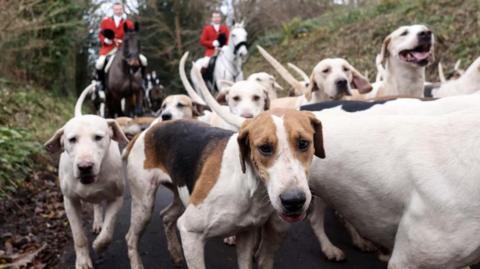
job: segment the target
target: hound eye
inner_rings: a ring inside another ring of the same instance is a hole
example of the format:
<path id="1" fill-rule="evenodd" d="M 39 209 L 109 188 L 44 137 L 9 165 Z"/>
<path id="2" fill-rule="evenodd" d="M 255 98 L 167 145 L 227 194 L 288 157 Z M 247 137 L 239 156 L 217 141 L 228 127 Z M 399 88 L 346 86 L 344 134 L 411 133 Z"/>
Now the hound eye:
<path id="1" fill-rule="evenodd" d="M 95 141 L 101 141 L 103 138 L 103 136 L 99 135 L 95 135 L 94 138 Z"/>
<path id="2" fill-rule="evenodd" d="M 161 108 L 164 109 L 166 108 L 166 104 L 163 104 Z"/>
<path id="3" fill-rule="evenodd" d="M 349 68 L 345 67 L 343 67 L 343 71 L 346 72 L 350 71 L 349 70 Z"/>
<path id="4" fill-rule="evenodd" d="M 265 144 L 258 146 L 258 150 L 261 154 L 265 156 L 269 156 L 273 155 L 273 149 L 272 145 L 268 144 Z"/>
<path id="5" fill-rule="evenodd" d="M 406 30 L 400 34 L 402 35 L 400 36 L 406 36 L 408 34 L 408 30 Z"/>
<path id="6" fill-rule="evenodd" d="M 234 96 L 232 99 L 236 102 L 240 101 L 241 100 L 239 96 Z"/>
<path id="7" fill-rule="evenodd" d="M 256 80 L 256 81 L 261 82 L 262 80 L 261 79 L 257 77 Z"/>
<path id="8" fill-rule="evenodd" d="M 75 137 L 71 137 L 73 138 L 69 138 L 68 141 L 69 143 L 73 144 L 77 142 L 77 138 Z"/>
<path id="9" fill-rule="evenodd" d="M 252 99 L 254 100 L 252 101 L 259 101 L 260 100 L 260 96 L 256 95 L 254 95 Z"/>
<path id="10" fill-rule="evenodd" d="M 327 68 L 323 70 L 321 71 L 326 74 L 330 72 L 330 68 Z"/>
<path id="11" fill-rule="evenodd" d="M 303 139 L 299 139 L 297 143 L 297 146 L 300 151 L 307 151 L 309 147 L 310 143 L 309 141 Z"/>
<path id="12" fill-rule="evenodd" d="M 184 104 L 180 103 L 178 103 L 177 106 L 179 108 L 183 108 L 186 106 Z"/>

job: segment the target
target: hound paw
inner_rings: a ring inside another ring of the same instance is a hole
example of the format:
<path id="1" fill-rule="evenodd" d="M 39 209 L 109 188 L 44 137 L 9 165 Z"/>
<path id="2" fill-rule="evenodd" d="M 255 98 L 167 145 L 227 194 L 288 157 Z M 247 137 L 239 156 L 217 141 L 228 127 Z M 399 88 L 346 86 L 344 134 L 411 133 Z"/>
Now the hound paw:
<path id="1" fill-rule="evenodd" d="M 111 241 L 112 240 L 108 239 L 97 237 L 94 241 L 92 246 L 94 250 L 96 253 L 100 253 L 104 251 L 107 247 Z"/>
<path id="2" fill-rule="evenodd" d="M 328 247 L 322 248 L 322 251 L 327 258 L 328 260 L 335 261 L 341 261 L 345 259 L 345 255 L 343 251 L 340 249 L 334 246 L 332 246 Z"/>
<path id="3" fill-rule="evenodd" d="M 378 250 L 378 249 L 372 242 L 367 240 L 363 238 L 357 238 L 357 239 L 353 241 L 354 246 L 355 246 L 359 249 L 364 252 L 373 252 Z"/>
<path id="4" fill-rule="evenodd" d="M 231 236 L 224 238 L 224 243 L 230 246 L 232 246 L 236 245 L 236 237 L 234 236 Z"/>
<path id="5" fill-rule="evenodd" d="M 90 257 L 86 256 L 77 256 L 76 261 L 75 269 L 92 269 L 94 268 L 91 261 Z"/>

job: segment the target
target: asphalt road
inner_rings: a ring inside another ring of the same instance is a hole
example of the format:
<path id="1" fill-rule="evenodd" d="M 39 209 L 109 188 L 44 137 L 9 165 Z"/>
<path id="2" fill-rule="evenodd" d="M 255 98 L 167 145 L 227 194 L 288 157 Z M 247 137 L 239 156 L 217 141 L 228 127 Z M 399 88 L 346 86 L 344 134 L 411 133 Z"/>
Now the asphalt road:
<path id="1" fill-rule="evenodd" d="M 354 249 L 346 232 L 338 221 L 331 210 L 327 213 L 326 226 L 327 232 L 333 243 L 346 252 L 347 260 L 339 263 L 327 261 L 321 252 L 320 246 L 308 223 L 304 222 L 293 225 L 286 240 L 275 258 L 275 269 L 289 269 L 294 268 L 311 269 L 315 268 L 324 269 L 342 269 L 346 268 L 355 269 L 361 268 L 378 269 L 387 268 L 386 264 L 377 260 L 375 254 L 363 253 Z M 161 186 L 157 194 L 155 209 L 153 216 L 140 242 L 140 250 L 145 268 L 159 268 L 163 269 L 178 268 L 187 268 L 186 266 L 180 267 L 174 267 L 169 258 L 161 219 L 159 214 L 160 210 L 169 204 L 171 200 L 171 193 Z M 114 240 L 107 250 L 100 257 L 92 253 L 93 265 L 98 269 L 129 269 L 129 263 L 126 243 L 124 238 L 129 226 L 130 214 L 130 197 L 127 197 L 117 223 Z M 235 248 L 225 245 L 222 238 L 215 238 L 207 241 L 206 252 L 206 262 L 207 268 L 237 268 Z M 75 256 L 71 245 L 65 252 L 57 268 L 74 268 Z M 480 269 L 480 264 L 471 268 Z"/>

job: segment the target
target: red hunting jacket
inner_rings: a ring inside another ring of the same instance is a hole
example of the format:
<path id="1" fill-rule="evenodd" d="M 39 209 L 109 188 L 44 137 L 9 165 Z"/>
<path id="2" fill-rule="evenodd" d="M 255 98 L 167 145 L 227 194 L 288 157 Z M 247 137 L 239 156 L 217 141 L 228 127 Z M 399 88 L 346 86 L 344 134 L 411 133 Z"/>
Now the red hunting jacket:
<path id="1" fill-rule="evenodd" d="M 116 28 L 115 23 L 113 17 L 105 17 L 100 24 L 100 30 L 98 35 L 101 46 L 99 53 L 101 55 L 107 55 L 110 51 L 118 46 L 121 42 L 124 36 L 124 31 L 123 27 L 124 23 L 127 23 L 128 28 L 134 29 L 134 23 L 127 19 L 122 19 Z M 104 29 L 109 29 L 115 32 L 115 38 L 113 44 L 106 44 L 104 41 L 105 38 L 102 33 L 102 30 L 106 30 Z"/>
<path id="2" fill-rule="evenodd" d="M 213 41 L 217 40 L 218 36 L 220 33 L 224 33 L 226 35 L 227 39 L 227 45 L 228 43 L 229 31 L 227 26 L 225 25 L 220 25 L 218 33 L 215 29 L 213 25 L 209 24 L 204 27 L 202 33 L 200 40 L 200 44 L 206 48 L 204 55 L 209 57 L 213 56 L 215 52 L 215 48 L 212 43 L 213 43 Z"/>

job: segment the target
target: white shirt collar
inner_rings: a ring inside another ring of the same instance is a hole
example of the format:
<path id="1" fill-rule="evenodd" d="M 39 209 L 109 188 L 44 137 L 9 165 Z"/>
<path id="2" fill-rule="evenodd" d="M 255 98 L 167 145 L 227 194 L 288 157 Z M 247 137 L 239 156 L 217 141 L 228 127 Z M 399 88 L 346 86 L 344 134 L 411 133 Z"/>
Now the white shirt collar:
<path id="1" fill-rule="evenodd" d="M 118 16 L 114 15 L 113 18 L 114 18 L 115 26 L 118 27 L 120 22 L 123 18 L 123 16 Z"/>
<path id="2" fill-rule="evenodd" d="M 212 22 L 212 25 L 217 32 L 219 31 L 220 25 L 221 24 L 213 24 Z"/>

